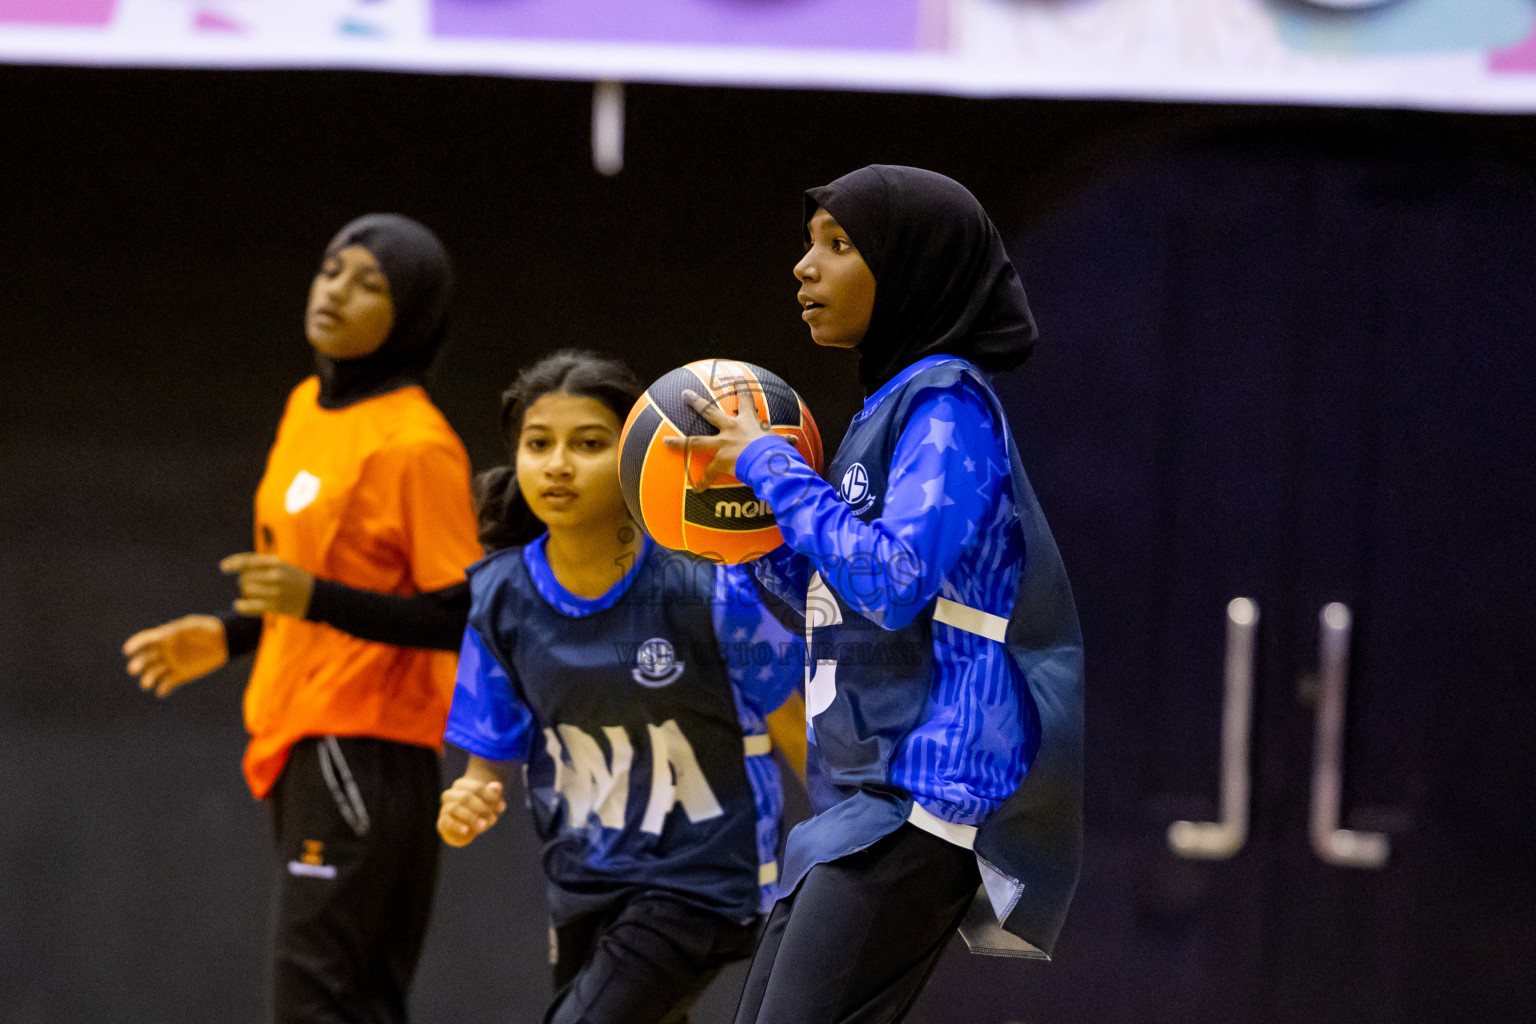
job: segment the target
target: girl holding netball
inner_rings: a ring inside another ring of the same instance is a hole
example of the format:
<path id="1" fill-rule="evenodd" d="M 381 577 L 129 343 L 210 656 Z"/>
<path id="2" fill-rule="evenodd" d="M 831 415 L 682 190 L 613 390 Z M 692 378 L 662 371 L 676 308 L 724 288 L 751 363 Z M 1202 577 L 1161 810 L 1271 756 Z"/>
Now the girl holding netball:
<path id="1" fill-rule="evenodd" d="M 870 166 L 806 193 L 806 254 L 795 267 L 803 316 L 817 345 L 857 350 L 866 399 L 831 464 L 828 485 L 781 439 L 694 396 L 694 404 L 720 434 L 689 439 L 691 448 L 716 453 L 699 487 L 722 473 L 735 475 L 772 509 L 788 546 L 757 563 L 760 583 L 803 610 L 812 647 L 806 697 L 818 815 L 790 834 L 781 888 L 743 992 L 736 1024 L 898 1021 L 906 1014 L 981 887 L 997 938 L 1035 956 L 1050 953 L 1075 887 L 1081 839 L 1081 642 L 1070 588 L 986 374 L 1019 366 L 1031 352 L 1037 329 L 995 227 L 970 193 L 947 177 L 910 167 Z"/>
<path id="2" fill-rule="evenodd" d="M 635 528 L 619 485 L 618 458 L 622 422 L 642 390 L 626 366 L 590 353 L 563 350 L 524 370 L 503 397 L 502 423 L 514 460 L 480 478 L 481 538 L 495 553 L 469 570 L 472 605 L 446 738 L 471 753 L 466 772 L 443 795 L 438 831 L 449 844 L 463 846 L 492 826 L 505 809 L 505 781 L 516 763 L 524 764 L 528 800 L 542 841 L 553 930 L 556 994 L 545 1021 L 621 1024 L 678 1021 L 721 966 L 751 954 L 760 909 L 771 896 L 781 798 L 764 718 L 782 703 L 802 674 L 793 636 L 763 610 L 748 571 L 660 548 Z M 767 650 L 770 659 L 739 656 Z"/>
<path id="3" fill-rule="evenodd" d="M 305 329 L 316 356 L 316 372 L 291 393 L 255 499 L 256 550 L 226 558 L 221 568 L 239 576 L 240 595 L 228 617 L 192 615 L 132 636 L 124 646 L 129 671 L 160 698 L 243 653 L 257 652 L 244 700 L 249 743 L 244 772 L 255 796 L 270 799 L 279 862 L 273 1014 L 279 1022 L 405 1021 L 408 990 L 430 917 L 440 849 L 434 830 L 440 784 L 438 755 L 468 603 L 464 567 L 478 557 L 468 461 L 461 443 L 420 385 L 443 340 L 451 271 L 441 244 L 427 228 L 402 216 L 375 214 L 351 222 L 329 243 L 311 289 Z"/>

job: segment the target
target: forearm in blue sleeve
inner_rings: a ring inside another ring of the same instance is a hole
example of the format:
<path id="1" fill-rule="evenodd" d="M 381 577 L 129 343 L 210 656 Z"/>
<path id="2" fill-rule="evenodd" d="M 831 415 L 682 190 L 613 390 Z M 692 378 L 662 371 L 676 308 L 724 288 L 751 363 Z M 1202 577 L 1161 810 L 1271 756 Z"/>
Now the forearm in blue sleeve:
<path id="1" fill-rule="evenodd" d="M 806 598 L 809 579 L 814 569 L 807 557 L 786 544 L 780 544 L 776 549 L 750 563 L 759 594 L 772 604 L 771 610 L 777 611 L 782 605 L 794 618 L 780 618 L 787 626 L 792 620 L 802 624 L 806 614 Z"/>
<path id="2" fill-rule="evenodd" d="M 853 608 L 887 629 L 900 629 L 938 593 L 943 581 L 1000 495 L 1007 456 L 985 401 L 963 383 L 952 388 L 929 390 L 913 407 L 896 445 L 880 519 L 863 523 L 786 441 L 765 438 L 750 445 L 737 461 L 736 473 L 773 511 L 788 546 L 807 556 L 825 581 Z"/>
<path id="3" fill-rule="evenodd" d="M 764 603 L 747 566 L 723 565 L 718 567 L 712 614 L 716 636 L 726 648 L 728 676 L 741 696 L 759 715 L 766 715 L 778 709 L 803 678 L 804 641 L 797 631 L 787 628 Z"/>

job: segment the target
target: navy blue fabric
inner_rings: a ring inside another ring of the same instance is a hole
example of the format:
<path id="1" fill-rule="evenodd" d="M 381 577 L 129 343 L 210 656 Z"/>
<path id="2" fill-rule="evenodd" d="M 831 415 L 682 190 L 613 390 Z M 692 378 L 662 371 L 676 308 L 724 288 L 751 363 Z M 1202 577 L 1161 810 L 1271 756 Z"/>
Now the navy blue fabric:
<path id="1" fill-rule="evenodd" d="M 742 921 L 760 908 L 760 806 L 767 795 L 770 836 L 777 837 L 779 802 L 777 773 L 743 756 L 743 732 L 761 728 L 762 716 L 780 704 L 799 677 L 801 660 L 789 634 L 762 624 L 767 618 L 745 573 L 722 577 L 719 566 L 648 543 L 637 563 L 609 593 L 588 602 L 564 591 L 549 572 L 540 542 L 494 554 L 469 570 L 474 603 L 446 739 L 484 758 L 527 762 L 527 781 L 556 923 L 592 910 L 637 888 L 664 890 L 699 906 Z M 665 799 L 675 773 L 681 807 Z M 671 752 L 671 768 L 655 769 L 653 759 Z M 650 809 L 657 792 L 663 793 L 663 815 Z M 766 665 L 754 656 L 760 649 L 773 652 Z M 736 623 L 724 637 L 716 622 Z"/>
<path id="2" fill-rule="evenodd" d="M 978 866 L 970 852 L 911 825 L 901 827 L 863 851 L 831 863 L 816 865 L 799 888 L 776 904 L 764 928 L 738 1004 L 735 1024 L 887 1024 L 905 1019 L 978 890 Z"/>

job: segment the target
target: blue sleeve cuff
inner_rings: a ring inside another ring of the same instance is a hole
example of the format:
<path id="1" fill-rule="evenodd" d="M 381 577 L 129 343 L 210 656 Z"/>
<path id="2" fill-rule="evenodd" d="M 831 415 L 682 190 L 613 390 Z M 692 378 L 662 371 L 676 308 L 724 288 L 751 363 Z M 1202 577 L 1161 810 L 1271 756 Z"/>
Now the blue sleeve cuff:
<path id="1" fill-rule="evenodd" d="M 534 724 L 532 713 L 517 697 L 507 671 L 492 654 L 475 628 L 471 626 L 464 631 L 453 696 L 445 728 L 445 739 L 474 755 L 491 760 L 526 760 Z"/>
<path id="2" fill-rule="evenodd" d="M 526 745 L 509 747 L 498 747 L 485 742 L 484 737 L 472 732 L 454 728 L 451 723 L 445 730 L 444 740 L 472 755 L 491 761 L 526 761 L 528 754 Z"/>

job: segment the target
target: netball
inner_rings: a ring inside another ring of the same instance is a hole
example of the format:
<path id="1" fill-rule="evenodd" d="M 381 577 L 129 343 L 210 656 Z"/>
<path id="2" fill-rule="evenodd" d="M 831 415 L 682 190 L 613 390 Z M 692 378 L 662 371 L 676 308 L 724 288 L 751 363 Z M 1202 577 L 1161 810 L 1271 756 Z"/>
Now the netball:
<path id="1" fill-rule="evenodd" d="M 700 493 L 691 485 L 701 478 L 712 457 L 707 451 L 673 451 L 664 445 L 666 437 L 709 436 L 718 432 L 682 396 L 686 389 L 716 401 L 728 413 L 755 416 L 792 443 L 814 469 L 822 471 L 822 444 L 814 419 L 799 395 L 782 379 L 757 365 L 728 359 L 708 359 L 691 362 L 666 374 L 652 384 L 629 414 L 621 435 L 619 475 L 624 496 L 633 517 L 655 541 L 671 549 L 685 550 L 728 565 L 748 561 L 779 546 L 783 541 L 771 510 L 758 500 L 750 488 L 732 476 L 722 476 Z"/>

